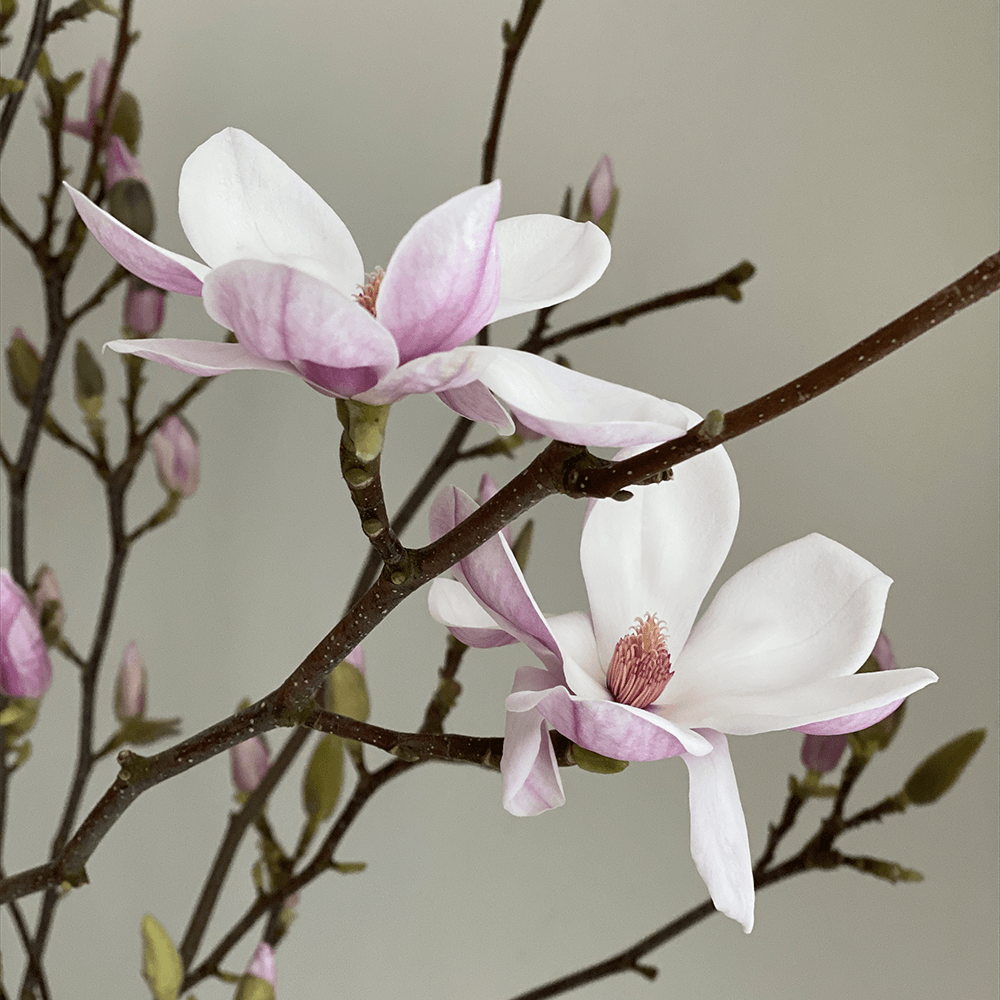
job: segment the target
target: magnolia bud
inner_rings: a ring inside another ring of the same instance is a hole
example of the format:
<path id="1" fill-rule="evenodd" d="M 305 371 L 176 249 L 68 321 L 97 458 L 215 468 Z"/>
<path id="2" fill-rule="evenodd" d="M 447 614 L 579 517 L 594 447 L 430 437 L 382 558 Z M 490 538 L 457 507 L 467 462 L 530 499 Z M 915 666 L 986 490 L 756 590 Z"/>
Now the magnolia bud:
<path id="1" fill-rule="evenodd" d="M 85 341 L 77 340 L 74 362 L 75 390 L 77 404 L 88 418 L 94 419 L 98 416 L 102 407 L 105 388 L 104 376 L 100 365 Z"/>
<path id="2" fill-rule="evenodd" d="M 575 744 L 570 745 L 570 755 L 574 761 L 581 769 L 592 773 L 609 774 L 619 773 L 628 767 L 629 762 L 608 757 Z"/>
<path id="3" fill-rule="evenodd" d="M 807 769 L 821 774 L 834 770 L 837 766 L 847 745 L 848 739 L 847 734 L 829 735 L 828 736 L 808 734 L 803 739 L 801 751 L 801 762 Z"/>
<path id="4" fill-rule="evenodd" d="M 255 736 L 230 749 L 231 775 L 232 781 L 238 792 L 250 794 L 257 788 L 269 768 L 269 750 L 262 737 Z"/>
<path id="5" fill-rule="evenodd" d="M 175 415 L 168 418 L 154 434 L 152 438 L 158 477 L 164 489 L 171 493 L 175 492 L 186 498 L 194 494 L 199 482 L 200 455 L 196 437 L 187 423 Z"/>
<path id="6" fill-rule="evenodd" d="M 155 216 L 151 194 L 145 182 L 137 177 L 127 176 L 108 189 L 107 200 L 107 210 L 114 218 L 145 239 L 151 238 L 155 228 Z"/>
<path id="7" fill-rule="evenodd" d="M 116 718 L 121 721 L 131 718 L 142 717 L 145 713 L 147 676 L 135 642 L 130 640 L 123 654 L 116 679 L 114 695 L 114 710 Z"/>
<path id="8" fill-rule="evenodd" d="M 152 337 L 163 327 L 166 292 L 133 276 L 129 281 L 124 303 L 123 320 L 126 336 Z"/>
<path id="9" fill-rule="evenodd" d="M 605 154 L 598 162 L 589 178 L 577 215 L 577 221 L 583 222 L 590 221 L 596 224 L 606 235 L 610 235 L 617 207 L 619 190 L 615 185 L 611 159 Z"/>
<path id="10" fill-rule="evenodd" d="M 6 569 L 0 569 L 0 694 L 16 698 L 41 698 L 49 688 L 52 677 L 52 668 L 42 633 L 31 602 Z"/>
<path id="11" fill-rule="evenodd" d="M 276 981 L 276 964 L 274 950 L 270 945 L 263 941 L 258 944 L 244 974 L 240 978 L 234 1000 L 274 1000 Z"/>
<path id="12" fill-rule="evenodd" d="M 908 803 L 927 804 L 934 802 L 946 793 L 958 779 L 981 745 L 986 735 L 985 729 L 976 729 L 961 735 L 938 749 L 920 764 L 907 780 L 902 793 Z"/>
<path id="13" fill-rule="evenodd" d="M 64 130 L 90 141 L 104 100 L 111 68 L 107 59 L 101 57 L 95 63 L 90 73 L 87 110 L 85 119 L 75 119 L 65 118 L 63 126 Z M 110 113 L 114 116 L 120 97 L 120 92 L 113 98 Z"/>
<path id="14" fill-rule="evenodd" d="M 129 150 L 124 141 L 118 135 L 113 135 L 108 142 L 106 149 L 105 183 L 108 190 L 112 189 L 121 181 L 128 179 L 133 179 L 141 181 L 145 184 L 146 180 L 138 160 Z"/>
<path id="15" fill-rule="evenodd" d="M 183 963 L 168 934 L 159 922 L 151 914 L 146 914 L 141 921 L 141 932 L 143 947 L 143 961 L 142 974 L 150 989 L 154 1000 L 177 1000 L 184 976 Z"/>
<path id="16" fill-rule="evenodd" d="M 41 367 L 41 358 L 37 350 L 24 334 L 22 328 L 16 327 L 13 332 L 7 351 L 8 372 L 13 394 L 20 404 L 26 408 L 31 406 Z"/>
<path id="17" fill-rule="evenodd" d="M 37 570 L 31 589 L 33 605 L 47 645 L 52 645 L 57 641 L 65 619 L 60 590 L 54 573 L 51 568 L 44 564 Z"/>

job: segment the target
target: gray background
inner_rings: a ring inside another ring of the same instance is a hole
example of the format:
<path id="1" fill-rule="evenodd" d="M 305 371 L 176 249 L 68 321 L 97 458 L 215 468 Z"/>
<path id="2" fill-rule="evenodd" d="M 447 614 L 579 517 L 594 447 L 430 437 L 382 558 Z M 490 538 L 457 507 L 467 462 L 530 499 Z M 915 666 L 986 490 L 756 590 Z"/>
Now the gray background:
<path id="1" fill-rule="evenodd" d="M 538 20 L 516 75 L 498 163 L 506 215 L 557 210 L 565 184 L 580 188 L 600 154 L 611 153 L 622 192 L 611 267 L 597 287 L 555 312 L 556 327 L 677 287 L 700 282 L 748 257 L 760 268 L 743 303 L 697 302 L 570 345 L 574 366 L 704 410 L 738 405 L 816 364 L 910 307 L 997 249 L 997 6 L 994 2 L 767 3 L 549 3 Z M 997 300 L 994 296 L 831 394 L 730 446 L 742 490 L 742 523 L 723 577 L 774 546 L 818 530 L 862 553 L 895 578 L 885 621 L 901 664 L 934 667 L 942 682 L 914 697 L 893 751 L 869 770 L 854 799 L 859 807 L 895 790 L 922 755 L 961 731 L 986 724 L 992 734 L 966 778 L 945 801 L 854 835 L 845 846 L 923 870 L 924 884 L 893 886 L 844 871 L 803 877 L 762 893 L 752 936 L 716 917 L 651 957 L 662 969 L 656 984 L 624 976 L 576 992 L 581 998 L 991 997 L 997 985 Z M 506 997 L 626 946 L 706 895 L 688 854 L 685 767 L 671 761 L 633 766 L 617 779 L 567 772 L 567 806 L 529 821 L 502 812 L 498 779 L 468 767 L 425 766 L 383 789 L 345 840 L 340 858 L 370 863 L 364 875 L 329 876 L 303 893 L 298 922 L 278 954 L 281 997 Z M 174 200 L 182 160 L 225 125 L 241 126 L 277 152 L 327 199 L 353 231 L 368 267 L 383 263 L 416 217 L 474 183 L 500 58 L 499 22 L 516 16 L 516 2 L 339 4 L 176 0 L 137 7 L 141 40 L 124 79 L 144 109 L 143 164 L 158 203 L 158 242 L 187 253 Z M 202 439 L 202 486 L 176 519 L 135 551 L 102 682 L 98 739 L 111 732 L 111 686 L 119 652 L 135 637 L 151 674 L 151 715 L 181 715 L 188 735 L 274 687 L 336 621 L 365 547 L 337 470 L 333 401 L 278 374 L 224 375 L 189 410 Z M 222 757 L 140 798 L 90 861 L 91 884 L 63 901 L 49 959 L 56 997 L 146 996 L 139 978 L 138 918 L 149 910 L 178 938 L 231 806 L 227 759 Z M 29 563 L 51 562 L 65 590 L 69 634 L 80 648 L 89 641 L 106 554 L 101 491 L 79 462 L 47 440 L 32 484 Z M 35 757 L 13 783 L 7 870 L 41 861 L 62 800 L 74 740 L 75 670 L 60 660 L 34 737 Z M 410 730 L 433 686 L 444 640 L 419 593 L 367 641 L 374 722 Z M 541 506 L 529 578 L 544 609 L 557 613 L 585 606 L 575 552 L 583 506 L 556 498 Z M 754 851 L 783 803 L 785 776 L 798 768 L 799 736 L 783 733 L 731 741 Z M 384 462 L 389 503 L 395 506 L 452 419 L 433 397 L 395 407 Z M 498 734 L 513 670 L 530 658 L 514 649 L 468 656 L 454 730 Z M 45 158 L 31 92 L 4 161 L 7 204 L 33 229 Z M 18 323 L 40 338 L 38 280 L 4 232 L 2 338 Z M 62 75 L 110 49 L 112 21 L 96 15 L 58 37 L 51 54 Z M 208 940 L 213 943 L 250 900 L 251 846 L 241 853 Z M 169 298 L 166 336 L 216 337 L 198 301 Z M 290 842 L 299 828 L 295 782 L 270 807 L 271 820 Z M 120 296 L 79 331 L 96 347 L 118 333 Z M 162 497 L 148 463 L 128 509 L 133 525 Z M 184 376 L 150 365 L 146 410 L 184 385 Z M 73 289 L 81 298 L 109 266 L 103 251 L 89 247 Z M 67 424 L 80 427 L 65 372 L 54 409 Z M 18 961 L 7 914 L 1 918 L 10 989 Z M 4 395 L 3 438 L 11 448 L 22 419 Z M 496 343 L 514 345 L 526 326 L 517 318 L 495 329 Z M 112 761 L 99 767 L 86 801 L 92 803 L 116 773 Z M 121 388 L 120 365 L 108 356 L 110 415 Z M 468 466 L 450 478 L 472 489 L 482 468 Z M 200 1000 L 230 996 L 229 987 L 201 984 Z M 241 970 L 255 941 L 246 938 L 229 965 Z M 519 466 L 497 459 L 491 469 L 504 482 Z M 427 540 L 423 516 L 408 539 Z M 79 165 L 84 144 L 68 138 Z"/>

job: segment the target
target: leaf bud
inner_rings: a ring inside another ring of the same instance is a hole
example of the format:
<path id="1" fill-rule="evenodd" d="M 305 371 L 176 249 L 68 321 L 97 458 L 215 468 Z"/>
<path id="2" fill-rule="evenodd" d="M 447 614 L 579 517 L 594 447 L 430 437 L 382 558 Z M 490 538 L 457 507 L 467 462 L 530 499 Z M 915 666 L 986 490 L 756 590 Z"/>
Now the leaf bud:
<path id="1" fill-rule="evenodd" d="M 17 327 L 13 332 L 6 354 L 9 378 L 13 394 L 19 403 L 26 408 L 30 408 L 39 377 L 41 366 L 41 358 L 37 350 L 24 334 L 22 328 Z"/>
<path id="2" fill-rule="evenodd" d="M 77 341 L 74 359 L 75 393 L 77 403 L 89 422 L 98 419 L 103 403 L 105 384 L 103 372 L 87 343 L 81 339 Z"/>
<path id="3" fill-rule="evenodd" d="M 343 780 L 343 742 L 340 737 L 327 733 L 318 741 L 303 779 L 302 792 L 303 808 L 313 829 L 332 815 L 341 791 Z"/>
<path id="4" fill-rule="evenodd" d="M 908 804 L 929 804 L 943 796 L 956 782 L 981 745 L 986 735 L 986 729 L 976 729 L 963 734 L 937 749 L 916 768 L 906 782 L 901 795 Z"/>
<path id="5" fill-rule="evenodd" d="M 628 767 L 628 761 L 623 761 L 608 757 L 575 744 L 570 744 L 570 755 L 574 761 L 581 769 L 592 773 L 603 774 L 612 774 L 619 773 Z"/>
<path id="6" fill-rule="evenodd" d="M 111 129 L 112 135 L 122 139 L 131 153 L 136 155 L 142 132 L 142 122 L 140 108 L 136 98 L 130 91 L 122 91 L 113 114 Z"/>
<path id="7" fill-rule="evenodd" d="M 154 1000 L 177 1000 L 183 980 L 183 966 L 180 956 L 164 928 L 151 914 L 145 914 L 141 921 L 141 931 L 143 947 L 143 957 L 142 974 L 150 989 Z"/>
<path id="8" fill-rule="evenodd" d="M 151 193 L 145 182 L 137 177 L 129 176 L 118 181 L 114 186 L 109 188 L 106 202 L 108 212 L 121 223 L 145 239 L 151 239 L 155 228 L 155 215 Z"/>
<path id="9" fill-rule="evenodd" d="M 370 702 L 364 672 L 364 655 L 360 646 L 348 654 L 347 658 L 336 666 L 326 680 L 323 691 L 323 705 L 326 710 L 360 721 L 366 721 L 370 713 Z"/>

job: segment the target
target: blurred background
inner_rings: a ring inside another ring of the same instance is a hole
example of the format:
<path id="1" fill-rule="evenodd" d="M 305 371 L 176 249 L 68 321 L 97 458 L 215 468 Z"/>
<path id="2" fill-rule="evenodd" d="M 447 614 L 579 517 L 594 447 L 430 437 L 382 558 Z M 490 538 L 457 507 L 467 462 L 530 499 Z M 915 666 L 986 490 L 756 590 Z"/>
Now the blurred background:
<path id="1" fill-rule="evenodd" d="M 705 410 L 737 406 L 819 363 L 919 302 L 997 249 L 997 3 L 799 4 L 784 0 L 612 4 L 550 0 L 540 13 L 516 72 L 498 157 L 504 216 L 558 211 L 566 184 L 578 195 L 599 156 L 610 153 L 621 190 L 610 269 L 596 287 L 554 312 L 553 329 L 717 275 L 747 257 L 759 268 L 739 305 L 718 298 L 659 313 L 567 345 L 575 368 Z M 994 295 L 818 401 L 730 444 L 743 495 L 741 527 L 721 579 L 773 547 L 815 530 L 845 543 L 895 578 L 884 623 L 901 666 L 931 666 L 942 681 L 913 697 L 893 749 L 870 766 L 851 801 L 857 809 L 896 791 L 919 759 L 960 732 L 986 725 L 989 739 L 959 785 L 941 802 L 855 833 L 842 846 L 924 872 L 924 883 L 892 885 L 845 870 L 796 878 L 759 894 L 753 935 L 716 916 L 649 957 L 661 977 L 618 976 L 571 993 L 582 1000 L 692 996 L 701 998 L 988 997 L 997 991 L 998 783 L 997 299 Z M 499 777 L 470 767 L 427 764 L 386 785 L 343 841 L 339 860 L 368 862 L 364 874 L 327 876 L 304 891 L 295 925 L 278 952 L 279 997 L 505 998 L 625 947 L 706 897 L 688 851 L 687 769 L 665 760 L 609 777 L 568 771 L 566 806 L 535 819 L 515 819 L 501 810 Z M 516 1 L 364 4 L 178 0 L 136 6 L 140 37 L 122 81 L 140 100 L 145 128 L 139 154 L 157 204 L 157 243 L 190 254 L 176 216 L 177 177 L 186 155 L 218 129 L 238 125 L 273 149 L 335 208 L 355 236 L 368 269 L 384 263 L 417 217 L 475 182 L 501 57 L 500 22 L 518 16 Z M 274 688 L 337 621 L 366 548 L 338 470 L 334 403 L 289 377 L 260 372 L 223 375 L 187 411 L 201 438 L 202 484 L 177 517 L 135 549 L 105 662 L 97 742 L 113 732 L 112 686 L 119 653 L 135 638 L 150 674 L 150 715 L 181 716 L 187 736 Z M 53 997 L 141 997 L 139 919 L 149 911 L 178 939 L 233 805 L 227 756 L 144 794 L 89 861 L 90 884 L 61 903 L 48 961 Z M 107 552 L 102 491 L 82 462 L 45 439 L 32 483 L 28 567 L 51 563 L 63 588 L 68 634 L 79 648 L 89 644 Z M 58 658 L 28 764 L 12 782 L 6 870 L 41 862 L 63 801 L 75 741 L 76 669 Z M 374 723 L 415 729 L 443 658 L 445 632 L 428 617 L 422 590 L 365 641 Z M 584 505 L 556 497 L 539 506 L 528 578 L 544 610 L 555 613 L 586 607 L 576 551 Z M 802 737 L 781 733 L 730 741 L 755 854 L 779 814 Z M 451 424 L 453 413 L 430 397 L 405 399 L 391 414 L 383 465 L 389 508 L 397 506 Z M 513 647 L 467 655 L 452 731 L 496 736 L 514 671 L 531 657 Z M 47 169 L 34 83 L 4 157 L 5 204 L 34 231 Z M 39 281 L 18 245 L 2 233 L 2 339 L 18 324 L 38 343 L 44 338 Z M 60 76 L 110 53 L 114 21 L 97 13 L 56 36 L 48 52 Z M 206 940 L 211 947 L 252 899 L 253 836 L 241 852 Z M 170 295 L 164 336 L 217 338 L 198 300 Z M 301 818 L 297 778 L 273 799 L 268 815 L 285 840 L 295 842 Z M 95 349 L 119 334 L 121 291 L 76 330 Z M 472 491 L 487 466 L 503 484 L 532 452 L 462 467 L 448 479 Z M 187 383 L 184 375 L 148 364 L 145 415 Z M 162 502 L 150 461 L 128 503 L 133 526 Z M 110 258 L 88 245 L 70 299 L 78 303 L 107 271 Z M 121 364 L 107 354 L 109 439 L 120 446 Z M 81 433 L 66 353 L 53 410 Z M 1 916 L 7 987 L 15 989 L 21 962 L 6 911 Z M 11 449 L 23 417 L 4 392 L 2 440 Z M 99 766 L 86 798 L 89 809 L 117 773 L 113 760 Z M 515 346 L 531 317 L 496 326 L 494 343 Z M 30 11 L 21 11 L 2 71 L 11 76 Z M 258 939 L 248 935 L 227 965 L 240 972 Z M 195 990 L 200 1000 L 231 996 L 232 987 L 208 982 Z M 67 137 L 78 180 L 86 144 Z M 405 540 L 426 542 L 426 516 L 420 515 Z M 820 812 L 814 805 L 799 823 L 811 835 Z M 71 98 L 71 114 L 83 116 L 84 85 Z"/>

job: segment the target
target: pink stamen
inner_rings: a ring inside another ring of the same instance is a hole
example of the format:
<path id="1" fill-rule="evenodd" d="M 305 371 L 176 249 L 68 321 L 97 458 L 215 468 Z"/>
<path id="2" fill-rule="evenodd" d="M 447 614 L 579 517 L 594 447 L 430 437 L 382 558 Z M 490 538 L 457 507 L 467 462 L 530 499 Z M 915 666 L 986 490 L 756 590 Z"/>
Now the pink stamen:
<path id="1" fill-rule="evenodd" d="M 374 271 L 365 275 L 366 282 L 365 286 L 359 286 L 360 290 L 354 299 L 365 309 L 370 312 L 372 316 L 376 316 L 376 302 L 379 288 L 385 272 L 381 267 L 376 267 Z"/>
<path id="2" fill-rule="evenodd" d="M 672 674 L 670 657 L 666 647 L 662 624 L 653 615 L 647 614 L 644 618 L 638 616 L 632 630 L 618 641 L 608 668 L 606 681 L 608 690 L 617 702 L 645 709 L 663 692 Z"/>

